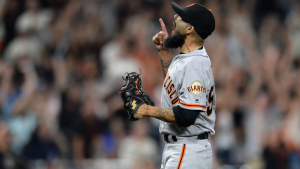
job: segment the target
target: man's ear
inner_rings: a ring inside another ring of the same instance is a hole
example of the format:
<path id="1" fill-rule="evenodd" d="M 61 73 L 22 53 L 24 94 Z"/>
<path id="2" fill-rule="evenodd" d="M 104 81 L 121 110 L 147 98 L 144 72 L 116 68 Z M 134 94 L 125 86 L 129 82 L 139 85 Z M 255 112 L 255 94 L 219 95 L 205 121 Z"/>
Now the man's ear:
<path id="1" fill-rule="evenodd" d="M 188 35 L 194 32 L 194 27 L 192 25 L 188 25 L 186 28 L 186 34 L 188 34 Z"/>

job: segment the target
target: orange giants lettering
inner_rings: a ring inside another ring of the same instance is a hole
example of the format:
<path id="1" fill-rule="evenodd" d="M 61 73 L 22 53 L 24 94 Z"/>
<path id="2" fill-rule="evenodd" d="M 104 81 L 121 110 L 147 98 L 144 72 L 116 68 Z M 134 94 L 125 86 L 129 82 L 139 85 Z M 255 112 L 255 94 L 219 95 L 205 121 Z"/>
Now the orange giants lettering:
<path id="1" fill-rule="evenodd" d="M 204 93 L 205 92 L 205 88 L 200 85 L 195 85 L 188 87 L 188 91 L 190 92 L 194 92 L 192 91 L 197 92 L 203 92 Z"/>

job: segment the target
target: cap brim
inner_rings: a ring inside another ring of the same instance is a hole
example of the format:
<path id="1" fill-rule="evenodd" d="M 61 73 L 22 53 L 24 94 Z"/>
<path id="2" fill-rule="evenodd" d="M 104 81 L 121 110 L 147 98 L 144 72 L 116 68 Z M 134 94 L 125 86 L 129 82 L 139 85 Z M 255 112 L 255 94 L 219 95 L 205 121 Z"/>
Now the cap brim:
<path id="1" fill-rule="evenodd" d="M 183 11 L 183 8 L 174 2 L 172 2 L 172 7 L 174 10 L 184 21 L 189 22 L 189 20 L 186 16 Z"/>

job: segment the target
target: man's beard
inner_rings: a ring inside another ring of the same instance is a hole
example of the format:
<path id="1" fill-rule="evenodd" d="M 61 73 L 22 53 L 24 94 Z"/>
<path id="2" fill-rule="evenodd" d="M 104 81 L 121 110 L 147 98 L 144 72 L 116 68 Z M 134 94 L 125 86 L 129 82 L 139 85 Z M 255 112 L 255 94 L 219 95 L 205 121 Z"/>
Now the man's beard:
<path id="1" fill-rule="evenodd" d="M 176 48 L 180 47 L 184 44 L 186 36 L 187 35 L 175 35 L 169 34 L 167 38 L 165 39 L 164 43 L 164 47 L 169 48 Z"/>

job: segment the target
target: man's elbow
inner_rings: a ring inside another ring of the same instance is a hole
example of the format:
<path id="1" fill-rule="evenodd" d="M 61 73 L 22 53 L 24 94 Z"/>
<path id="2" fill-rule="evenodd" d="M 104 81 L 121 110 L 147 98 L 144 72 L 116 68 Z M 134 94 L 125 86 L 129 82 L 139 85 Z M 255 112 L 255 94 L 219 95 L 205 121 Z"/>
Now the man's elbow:
<path id="1" fill-rule="evenodd" d="M 196 110 L 192 110 L 184 109 L 179 106 L 175 106 L 174 108 L 173 106 L 174 117 L 175 115 L 175 121 L 178 126 L 183 127 L 188 127 L 194 124 L 198 116 L 200 111 Z"/>

